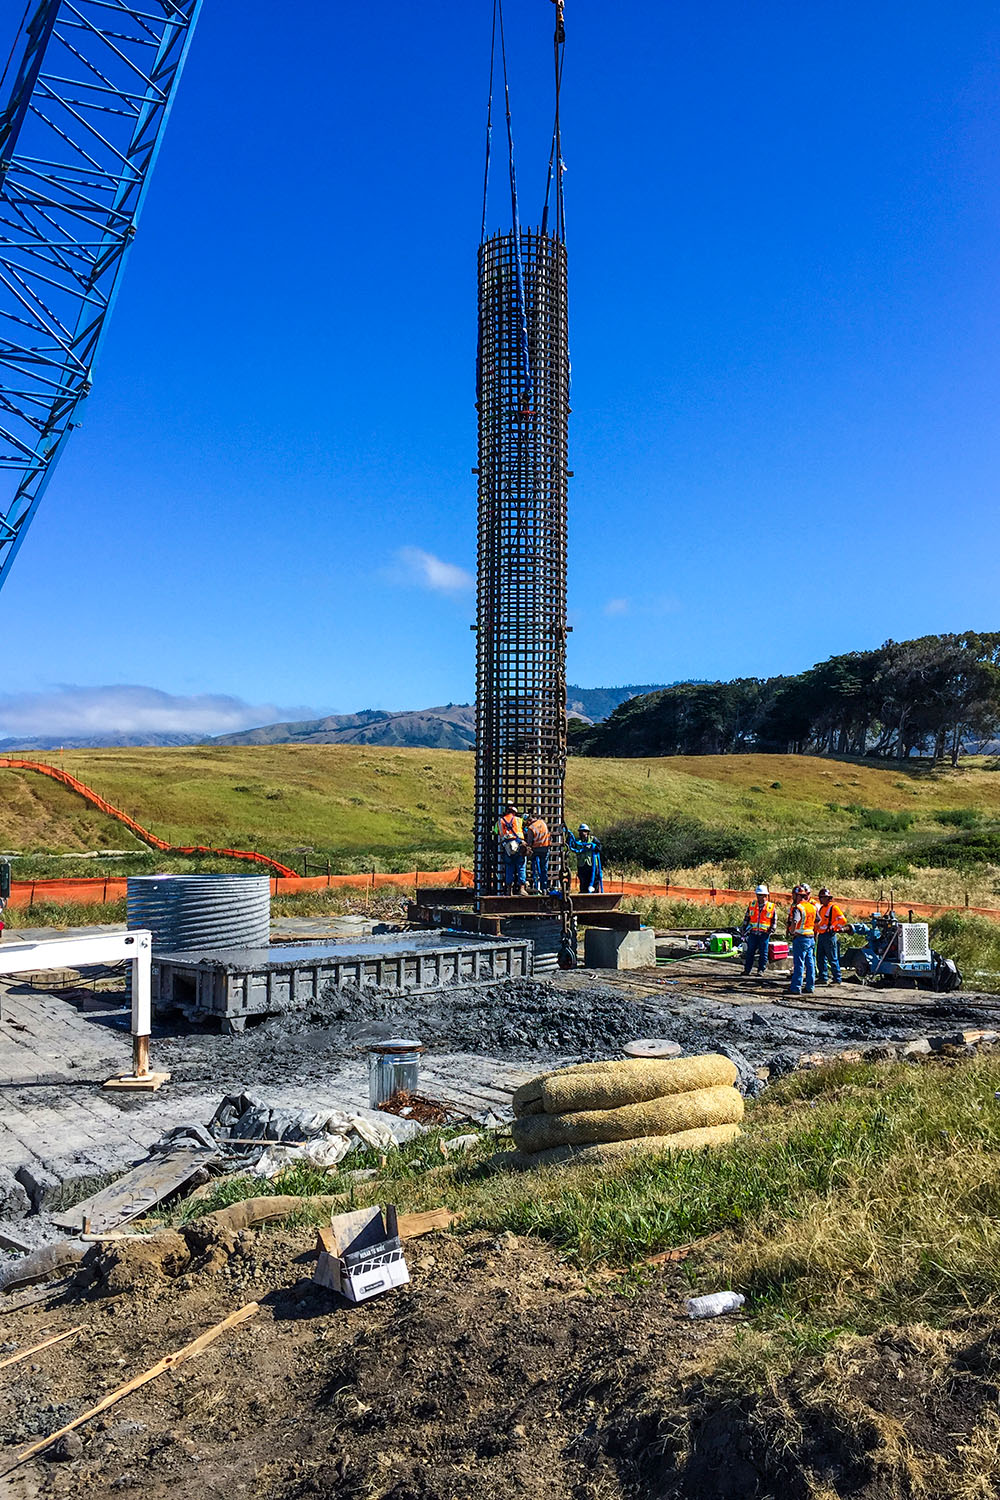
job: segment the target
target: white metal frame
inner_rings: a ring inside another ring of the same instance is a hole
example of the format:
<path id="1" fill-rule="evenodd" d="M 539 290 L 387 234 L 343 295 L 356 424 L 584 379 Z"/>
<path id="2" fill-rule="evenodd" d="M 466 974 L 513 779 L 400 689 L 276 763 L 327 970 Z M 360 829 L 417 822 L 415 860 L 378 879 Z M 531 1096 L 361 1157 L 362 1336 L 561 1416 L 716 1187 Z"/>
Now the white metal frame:
<path id="1" fill-rule="evenodd" d="M 130 962 L 132 966 L 131 1005 L 131 1029 L 133 1040 L 133 1068 L 135 1078 L 149 1077 L 149 1044 L 151 1028 L 151 933 L 144 930 L 110 933 L 0 944 L 0 976 L 22 974 L 51 969 L 78 969 L 86 966 Z"/>

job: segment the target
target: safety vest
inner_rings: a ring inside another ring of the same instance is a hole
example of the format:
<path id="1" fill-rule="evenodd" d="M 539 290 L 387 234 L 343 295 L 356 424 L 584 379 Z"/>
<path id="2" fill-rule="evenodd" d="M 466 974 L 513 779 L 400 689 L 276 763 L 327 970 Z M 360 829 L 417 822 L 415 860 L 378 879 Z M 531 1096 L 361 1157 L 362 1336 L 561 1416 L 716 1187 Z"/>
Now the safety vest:
<path id="1" fill-rule="evenodd" d="M 534 849 L 548 849 L 551 844 L 551 836 L 546 823 L 540 817 L 530 821 L 526 827 L 526 839 Z"/>
<path id="2" fill-rule="evenodd" d="M 818 909 L 816 924 L 816 932 L 820 934 L 841 932 L 849 926 L 841 909 L 832 900 L 825 904 L 821 904 Z"/>
<path id="3" fill-rule="evenodd" d="M 499 838 L 503 840 L 516 839 L 523 842 L 523 826 L 521 818 L 513 814 L 501 816 L 498 824 Z"/>
<path id="4" fill-rule="evenodd" d="M 776 912 L 776 907 L 770 900 L 762 902 L 757 902 L 750 905 L 747 912 L 747 920 L 749 928 L 756 933 L 770 932 L 775 920 Z"/>
<path id="5" fill-rule="evenodd" d="M 815 931 L 817 911 L 817 905 L 810 900 L 803 900 L 791 908 L 788 921 L 789 930 L 796 936 L 813 936 Z"/>

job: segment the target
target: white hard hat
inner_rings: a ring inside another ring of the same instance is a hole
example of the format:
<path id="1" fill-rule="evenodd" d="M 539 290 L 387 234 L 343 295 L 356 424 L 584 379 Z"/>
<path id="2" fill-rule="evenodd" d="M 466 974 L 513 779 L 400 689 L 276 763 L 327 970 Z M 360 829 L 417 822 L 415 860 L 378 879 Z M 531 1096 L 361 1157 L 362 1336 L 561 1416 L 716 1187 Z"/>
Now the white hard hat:
<path id="1" fill-rule="evenodd" d="M 759 896 L 765 896 L 769 895 L 769 887 L 765 884 L 759 884 L 755 889 L 755 894 Z"/>
<path id="2" fill-rule="evenodd" d="M 582 823 L 579 826 L 579 832 L 589 832 L 590 830 L 589 825 Z"/>
<path id="3" fill-rule="evenodd" d="M 811 894 L 811 886 L 807 883 L 804 882 L 798 887 L 802 895 L 807 896 Z"/>

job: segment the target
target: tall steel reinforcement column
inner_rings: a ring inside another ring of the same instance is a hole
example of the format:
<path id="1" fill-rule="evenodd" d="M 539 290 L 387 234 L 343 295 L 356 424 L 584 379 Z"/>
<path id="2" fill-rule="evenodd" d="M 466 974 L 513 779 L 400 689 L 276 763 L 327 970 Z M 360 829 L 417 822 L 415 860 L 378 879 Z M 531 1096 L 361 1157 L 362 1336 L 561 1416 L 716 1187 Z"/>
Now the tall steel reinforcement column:
<path id="1" fill-rule="evenodd" d="M 523 815 L 537 808 L 554 836 L 549 869 L 554 885 L 564 864 L 562 836 L 566 753 L 566 593 L 569 372 L 566 245 L 561 238 L 533 230 L 498 233 L 481 244 L 479 255 L 478 413 L 479 427 L 475 875 L 477 891 L 487 895 L 500 891 L 499 853 L 495 825 L 505 803 L 514 803 Z"/>

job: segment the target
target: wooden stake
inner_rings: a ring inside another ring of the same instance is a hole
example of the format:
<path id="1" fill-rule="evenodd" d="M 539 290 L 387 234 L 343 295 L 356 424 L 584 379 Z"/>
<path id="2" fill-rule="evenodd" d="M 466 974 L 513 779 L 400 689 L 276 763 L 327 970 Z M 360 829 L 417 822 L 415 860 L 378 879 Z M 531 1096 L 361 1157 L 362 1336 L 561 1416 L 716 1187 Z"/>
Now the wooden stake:
<path id="1" fill-rule="evenodd" d="M 54 1433 L 27 1448 L 6 1468 L 0 1471 L 0 1478 L 4 1478 L 27 1461 L 66 1435 L 117 1403 L 126 1396 L 189 1359 L 197 1356 L 223 1333 L 249 1319 L 259 1311 L 259 1303 L 253 1302 L 239 1309 L 179 1350 L 162 1358 L 158 1363 L 143 1373 L 133 1378 L 106 1396 L 96 1405 Z"/>
<path id="2" fill-rule="evenodd" d="M 32 1355 L 60 1342 L 76 1336 L 82 1330 L 78 1327 L 51 1336 L 34 1345 L 15 1354 L 0 1362 L 0 1370 L 4 1369 L 19 1362 Z"/>

